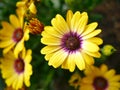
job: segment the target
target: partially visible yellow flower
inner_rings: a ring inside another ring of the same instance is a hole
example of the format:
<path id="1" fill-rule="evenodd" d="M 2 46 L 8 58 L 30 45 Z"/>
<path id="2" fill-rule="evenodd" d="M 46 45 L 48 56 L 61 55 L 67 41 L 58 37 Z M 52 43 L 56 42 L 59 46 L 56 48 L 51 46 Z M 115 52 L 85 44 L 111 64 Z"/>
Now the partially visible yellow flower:
<path id="1" fill-rule="evenodd" d="M 82 78 L 80 86 L 80 89 L 78 90 L 120 90 L 120 74 L 118 75 L 114 74 L 117 72 L 113 69 L 108 70 L 108 67 L 104 64 L 103 63 L 100 67 L 100 68 L 94 66 L 90 66 L 92 67 L 86 69 L 84 73 L 86 75 L 84 76 L 86 77 Z"/>
<path id="2" fill-rule="evenodd" d="M 84 70 L 86 67 L 86 65 L 90 65 L 94 64 L 94 58 L 92 57 L 97 57 L 98 59 L 101 55 L 99 52 L 100 48 L 97 46 L 103 43 L 102 39 L 98 37 L 96 37 L 101 31 L 101 29 L 94 29 L 98 26 L 97 22 L 93 22 L 93 23 L 87 25 L 88 21 L 88 16 L 86 12 L 81 13 L 78 11 L 77 11 L 73 14 L 74 13 L 70 10 L 68 10 L 66 17 L 66 22 L 64 19 L 61 15 L 57 14 L 56 17 L 51 20 L 52 26 L 45 26 L 44 30 L 41 35 L 42 35 L 41 42 L 46 45 L 41 51 L 42 54 L 45 54 L 45 58 L 48 62 L 49 60 L 48 64 L 54 66 L 52 67 L 56 68 L 60 66 L 65 69 L 69 69 L 72 73 L 74 71 L 76 66 L 81 70 Z"/>
<path id="3" fill-rule="evenodd" d="M 22 1 L 18 1 L 16 5 L 18 8 L 23 8 L 24 12 L 24 14 L 29 10 L 31 13 L 36 14 L 37 12 L 37 11 L 36 7 L 34 3 L 36 0 L 20 0 Z"/>
<path id="4" fill-rule="evenodd" d="M 31 50 L 27 50 L 27 52 L 24 48 L 23 51 L 20 53 L 18 58 L 16 58 L 12 51 L 9 51 L 8 54 L 5 54 L 2 61 L 1 62 L 1 71 L 3 79 L 5 79 L 5 82 L 9 88 L 11 85 L 13 89 L 18 90 L 22 88 L 23 86 L 24 85 L 28 87 L 30 86 L 30 77 L 32 74 L 32 65 L 30 63 L 32 59 L 32 55 L 31 57 L 32 52 Z"/>
<path id="5" fill-rule="evenodd" d="M 24 23 L 24 19 L 21 9 L 19 12 L 17 9 L 17 16 L 15 15 L 10 15 L 9 20 L 10 18 L 10 23 L 6 22 L 7 21 L 3 21 L 1 22 L 2 26 L 2 29 L 0 31 L 0 48 L 3 48 L 3 54 L 5 54 L 9 51 L 14 48 L 14 53 L 17 58 L 19 52 L 22 51 L 23 47 L 24 49 L 24 41 L 27 41 L 29 38 L 29 31 L 26 27 L 26 24 Z"/>
<path id="6" fill-rule="evenodd" d="M 70 86 L 76 87 L 74 88 L 77 89 L 80 85 L 81 79 L 81 77 L 78 73 L 74 73 L 71 77 L 69 81 Z"/>

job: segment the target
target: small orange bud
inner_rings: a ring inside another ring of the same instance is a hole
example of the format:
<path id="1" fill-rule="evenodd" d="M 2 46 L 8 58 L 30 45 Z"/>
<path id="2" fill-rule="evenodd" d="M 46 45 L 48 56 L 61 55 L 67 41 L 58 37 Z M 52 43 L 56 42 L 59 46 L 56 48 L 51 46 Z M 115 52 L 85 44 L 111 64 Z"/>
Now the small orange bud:
<path id="1" fill-rule="evenodd" d="M 44 25 L 36 18 L 32 18 L 29 23 L 28 26 L 29 29 L 31 34 L 40 34 L 44 29 Z"/>

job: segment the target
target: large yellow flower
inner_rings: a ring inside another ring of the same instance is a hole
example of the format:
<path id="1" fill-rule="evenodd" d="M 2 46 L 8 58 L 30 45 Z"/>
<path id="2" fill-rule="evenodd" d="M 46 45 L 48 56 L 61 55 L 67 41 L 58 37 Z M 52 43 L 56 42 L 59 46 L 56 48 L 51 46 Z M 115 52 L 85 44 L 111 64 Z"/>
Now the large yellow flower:
<path id="1" fill-rule="evenodd" d="M 24 48 L 24 41 L 28 40 L 29 38 L 29 31 L 26 27 L 26 24 L 24 22 L 24 18 L 22 12 L 23 11 L 18 11 L 17 9 L 17 13 L 18 17 L 15 15 L 10 15 L 9 20 L 10 18 L 10 23 L 6 22 L 7 21 L 2 21 L 1 23 L 3 28 L 0 30 L 0 48 L 4 48 L 3 51 L 4 54 L 8 52 L 9 51 L 14 48 L 14 53 L 17 58 L 18 53 Z"/>
<path id="2" fill-rule="evenodd" d="M 115 72 L 115 70 L 113 69 L 108 70 L 108 67 L 104 64 L 100 66 L 100 68 L 94 66 L 90 66 L 92 67 L 86 69 L 85 72 L 85 76 L 82 80 L 80 86 L 80 90 L 120 90 L 120 75 L 116 75 Z"/>
<path id="3" fill-rule="evenodd" d="M 3 60 L 1 60 L 1 70 L 2 76 L 5 80 L 6 83 L 8 87 L 11 86 L 12 86 L 13 89 L 17 90 L 22 88 L 24 86 L 22 85 L 30 86 L 30 77 L 32 74 L 32 67 L 30 63 L 32 59 L 32 55 L 31 57 L 32 52 L 31 50 L 27 50 L 27 52 L 24 48 L 23 51 L 20 53 L 18 58 L 15 57 L 12 51 L 9 51 L 7 55 L 6 53 L 3 58 Z"/>
<path id="4" fill-rule="evenodd" d="M 65 22 L 64 18 L 61 15 L 57 14 L 55 18 L 53 18 L 51 22 L 52 24 L 52 26 L 46 26 L 43 31 L 42 34 L 41 42 L 46 45 L 41 51 L 42 54 L 46 54 L 44 58 L 50 62 L 47 64 L 51 65 L 56 68 L 62 65 L 62 68 L 67 69 L 69 69 L 71 72 L 74 71 L 76 65 L 81 70 L 85 69 L 87 64 L 90 65 L 91 65 L 95 62 L 94 61 L 93 57 L 100 57 L 99 49 L 98 45 L 102 44 L 102 39 L 95 37 L 94 36 L 98 35 L 101 31 L 101 29 L 94 29 L 96 28 L 98 24 L 95 22 L 92 23 L 87 25 L 88 20 L 88 16 L 86 12 L 80 13 L 78 10 L 74 15 L 70 9 L 67 13 L 66 20 Z"/>

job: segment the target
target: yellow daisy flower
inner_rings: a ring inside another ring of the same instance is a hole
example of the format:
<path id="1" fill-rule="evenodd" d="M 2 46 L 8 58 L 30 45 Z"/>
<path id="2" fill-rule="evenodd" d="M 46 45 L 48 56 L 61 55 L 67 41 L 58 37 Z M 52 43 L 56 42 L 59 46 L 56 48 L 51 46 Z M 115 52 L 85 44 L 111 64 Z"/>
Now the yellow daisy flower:
<path id="1" fill-rule="evenodd" d="M 80 89 L 78 90 L 120 90 L 120 81 L 119 83 L 120 79 L 120 75 L 116 75 L 115 72 L 115 70 L 113 69 L 108 70 L 108 67 L 104 64 L 103 63 L 100 67 L 100 68 L 94 66 L 90 66 L 92 67 L 86 69 L 84 73 L 85 73 L 85 76 L 81 81 Z"/>
<path id="2" fill-rule="evenodd" d="M 46 60 L 50 62 L 48 64 L 53 66 L 55 68 L 59 67 L 61 64 L 63 69 L 69 69 L 71 72 L 74 71 L 76 65 L 81 70 L 85 69 L 86 68 L 86 64 L 91 65 L 95 62 L 94 61 L 93 57 L 100 57 L 99 49 L 98 45 L 102 44 L 102 39 L 95 37 L 94 36 L 98 35 L 101 31 L 101 29 L 94 29 L 96 28 L 98 24 L 95 22 L 92 23 L 87 25 L 88 20 L 88 16 L 86 12 L 80 13 L 79 11 L 75 12 L 75 15 L 70 9 L 67 13 L 66 18 L 66 22 L 64 19 L 61 15 L 57 14 L 55 18 L 53 18 L 51 22 L 52 24 L 52 26 L 45 26 L 44 30 L 42 33 L 42 35 L 41 42 L 46 45 L 41 51 L 42 54 L 46 54 L 45 57 Z"/>
<path id="3" fill-rule="evenodd" d="M 32 65 L 30 63 L 32 59 L 32 55 L 31 57 L 32 52 L 31 50 L 27 50 L 27 52 L 25 49 L 20 53 L 18 58 L 15 57 L 12 51 L 9 51 L 8 54 L 5 54 L 2 61 L 1 62 L 1 70 L 2 76 L 5 80 L 5 82 L 9 88 L 11 85 L 13 89 L 18 90 L 22 88 L 24 84 L 25 85 L 28 87 L 30 86 L 30 77 L 32 74 Z"/>
<path id="4" fill-rule="evenodd" d="M 17 7 L 19 8 L 23 8 L 24 12 L 24 14 L 28 11 L 26 10 L 30 10 L 31 13 L 36 14 L 37 12 L 36 6 L 35 6 L 34 2 L 38 0 L 20 0 L 22 1 L 18 1 L 16 4 Z"/>
<path id="5" fill-rule="evenodd" d="M 10 15 L 9 20 L 10 18 L 10 23 L 6 22 L 7 21 L 2 21 L 1 23 L 3 28 L 0 30 L 0 48 L 4 48 L 3 50 L 3 54 L 5 54 L 13 48 L 14 48 L 14 53 L 17 58 L 18 53 L 24 48 L 24 41 L 28 40 L 29 38 L 29 31 L 26 27 L 26 24 L 24 24 L 24 20 L 23 16 L 22 11 L 18 11 L 17 9 L 17 13 L 18 17 L 15 15 Z"/>

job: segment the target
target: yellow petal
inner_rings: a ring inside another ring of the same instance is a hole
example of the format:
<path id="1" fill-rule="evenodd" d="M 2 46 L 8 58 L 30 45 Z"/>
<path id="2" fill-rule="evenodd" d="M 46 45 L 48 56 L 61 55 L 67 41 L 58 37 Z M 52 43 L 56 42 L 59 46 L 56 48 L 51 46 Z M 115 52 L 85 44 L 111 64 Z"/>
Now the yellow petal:
<path id="1" fill-rule="evenodd" d="M 110 87 L 109 85 L 108 90 L 119 90 L 119 87 L 111 86 Z"/>
<path id="2" fill-rule="evenodd" d="M 48 64 L 53 66 L 55 68 L 59 67 L 65 60 L 67 58 L 68 54 L 68 53 L 61 49 L 62 50 L 60 50 L 55 53 L 54 54 L 50 59 Z"/>
<path id="3" fill-rule="evenodd" d="M 53 53 L 49 53 L 45 55 L 45 60 L 48 61 L 49 61 L 52 56 L 53 56 L 55 52 L 51 52 Z"/>
<path id="4" fill-rule="evenodd" d="M 110 79 L 109 81 L 112 82 L 120 81 L 120 75 L 116 75 L 111 78 Z"/>
<path id="5" fill-rule="evenodd" d="M 0 41 L 0 48 L 4 48 L 12 44 L 13 42 L 9 40 L 7 41 Z"/>
<path id="6" fill-rule="evenodd" d="M 28 49 L 30 50 L 27 50 L 26 56 L 24 60 L 26 61 L 24 62 L 30 63 L 32 59 L 31 53 L 32 55 L 32 50 Z"/>
<path id="7" fill-rule="evenodd" d="M 86 12 L 84 12 L 83 11 L 82 16 L 79 21 L 78 23 L 79 23 L 78 29 L 77 31 L 80 35 L 85 29 L 86 25 L 88 21 L 88 16 Z"/>
<path id="8" fill-rule="evenodd" d="M 75 52 L 75 62 L 78 68 L 81 70 L 85 69 L 85 64 L 84 59 L 80 52 Z"/>
<path id="9" fill-rule="evenodd" d="M 76 12 L 75 13 L 72 18 L 71 20 L 71 24 L 70 27 L 71 25 L 71 30 L 76 31 L 78 29 L 79 23 L 80 22 L 78 22 L 81 16 L 80 12 L 78 11 Z"/>
<path id="10" fill-rule="evenodd" d="M 83 41 L 82 45 L 82 49 L 90 52 L 95 52 L 99 51 L 99 49 L 98 45 L 95 44 L 91 42 L 85 41 Z"/>
<path id="11" fill-rule="evenodd" d="M 24 33 L 24 39 L 25 41 L 29 40 L 29 30 L 27 28 Z"/>
<path id="12" fill-rule="evenodd" d="M 94 90 L 94 87 L 91 85 L 84 85 L 82 86 L 81 84 L 80 90 Z"/>
<path id="13" fill-rule="evenodd" d="M 86 35 L 90 33 L 94 30 L 95 30 L 95 28 L 99 25 L 97 24 L 99 23 L 96 22 L 92 23 L 88 25 L 87 24 L 85 31 L 82 33 L 81 37 L 82 36 Z"/>
<path id="14" fill-rule="evenodd" d="M 106 73 L 108 71 L 108 67 L 104 64 L 102 64 L 100 68 L 102 74 Z"/>
<path id="15" fill-rule="evenodd" d="M 64 35 L 64 33 L 66 33 L 70 31 L 68 26 L 64 19 L 61 15 L 57 14 L 55 18 L 53 18 L 51 22 L 53 26 L 53 28 L 59 32 L 60 34 Z"/>
<path id="16" fill-rule="evenodd" d="M 73 54 L 69 54 L 68 58 L 66 59 L 62 65 L 62 68 L 67 69 L 69 69 L 71 73 L 72 72 L 75 70 L 75 57 L 74 52 Z"/>
<path id="17" fill-rule="evenodd" d="M 100 32 L 101 34 L 101 29 L 98 29 L 82 37 L 82 39 L 86 39 L 91 38 L 99 34 Z"/>
<path id="18" fill-rule="evenodd" d="M 67 11 L 66 20 L 69 27 L 70 29 L 71 25 L 71 20 L 73 16 L 73 12 L 70 10 Z"/>
<path id="19" fill-rule="evenodd" d="M 91 52 L 84 50 L 84 52 L 91 56 L 98 58 L 102 57 L 100 56 L 102 55 L 98 52 Z"/>
<path id="20" fill-rule="evenodd" d="M 24 46 L 24 43 L 22 39 L 20 42 L 18 42 L 14 49 L 14 54 L 17 59 L 19 53 L 23 50 Z"/>
<path id="21" fill-rule="evenodd" d="M 16 6 L 19 7 L 23 7 L 25 5 L 25 1 L 20 1 L 16 3 Z"/>
<path id="22" fill-rule="evenodd" d="M 61 44 L 61 40 L 58 38 L 54 37 L 48 38 L 43 38 L 45 37 L 41 38 L 41 42 L 44 44 L 49 45 L 60 45 Z"/>
<path id="23" fill-rule="evenodd" d="M 43 32 L 46 31 L 44 32 L 48 33 L 48 35 L 50 35 L 61 38 L 63 36 L 55 30 L 54 29 L 54 28 L 50 26 L 47 26 L 45 27 Z M 45 35 L 41 35 L 44 36 L 45 36 Z M 46 36 L 47 36 L 47 35 L 46 35 Z"/>
<path id="24" fill-rule="evenodd" d="M 108 71 L 104 74 L 105 78 L 109 79 L 108 80 L 114 76 L 115 75 L 115 71 L 116 70 L 112 69 Z"/>
<path id="25" fill-rule="evenodd" d="M 57 46 L 44 46 L 46 47 L 42 48 L 41 52 L 42 54 L 46 54 L 60 50 L 61 47 Z"/>
<path id="26" fill-rule="evenodd" d="M 88 54 L 81 52 L 83 53 L 81 53 L 86 63 L 86 64 L 91 65 L 95 64 L 94 63 L 94 60 L 92 56 L 86 55 Z"/>
<path id="27" fill-rule="evenodd" d="M 20 28 L 20 23 L 18 17 L 17 17 L 14 15 L 10 15 L 10 20 L 11 24 L 15 27 L 13 28 Z"/>
<path id="28" fill-rule="evenodd" d="M 7 86 L 11 86 L 16 79 L 16 74 L 13 75 L 5 80 L 5 81 L 7 85 Z"/>
<path id="29" fill-rule="evenodd" d="M 24 79 L 23 74 L 20 74 L 18 78 L 18 81 L 16 85 L 16 88 L 22 88 L 23 86 L 23 77 Z"/>
<path id="30" fill-rule="evenodd" d="M 120 82 L 110 82 L 109 85 L 111 86 L 120 88 Z"/>
<path id="31" fill-rule="evenodd" d="M 102 39 L 97 37 L 95 37 L 87 39 L 87 41 L 92 42 L 98 45 L 100 45 L 104 42 L 103 41 Z"/>
<path id="32" fill-rule="evenodd" d="M 10 44 L 8 47 L 7 47 L 3 49 L 3 54 L 5 54 L 11 50 L 15 45 L 15 43 Z"/>
<path id="33" fill-rule="evenodd" d="M 35 4 L 32 2 L 29 7 L 31 13 L 32 12 L 34 14 L 38 13 L 37 12 L 37 10 Z"/>

